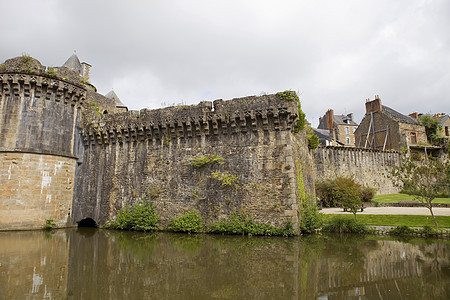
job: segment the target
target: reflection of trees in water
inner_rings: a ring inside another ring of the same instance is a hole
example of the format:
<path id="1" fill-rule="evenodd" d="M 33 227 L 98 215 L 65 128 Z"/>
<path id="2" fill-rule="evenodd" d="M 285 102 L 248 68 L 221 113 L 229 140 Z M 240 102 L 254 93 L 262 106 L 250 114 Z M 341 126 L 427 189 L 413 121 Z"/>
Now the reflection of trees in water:
<path id="1" fill-rule="evenodd" d="M 71 280 L 75 278 L 87 289 L 71 288 L 73 299 L 89 295 L 102 295 L 106 298 L 218 298 L 225 299 L 248 298 L 281 298 L 310 299 L 322 295 L 328 295 L 330 299 L 349 298 L 353 295 L 363 295 L 373 297 L 395 295 L 400 298 L 416 294 L 422 295 L 432 288 L 431 294 L 437 298 L 446 294 L 450 276 L 442 270 L 448 269 L 449 245 L 438 244 L 426 245 L 419 242 L 411 244 L 380 238 L 345 235 L 339 236 L 320 236 L 316 235 L 288 238 L 208 235 L 203 234 L 139 233 L 112 231 L 98 231 L 94 236 L 72 235 L 69 274 Z M 440 272 L 437 276 L 434 271 Z"/>

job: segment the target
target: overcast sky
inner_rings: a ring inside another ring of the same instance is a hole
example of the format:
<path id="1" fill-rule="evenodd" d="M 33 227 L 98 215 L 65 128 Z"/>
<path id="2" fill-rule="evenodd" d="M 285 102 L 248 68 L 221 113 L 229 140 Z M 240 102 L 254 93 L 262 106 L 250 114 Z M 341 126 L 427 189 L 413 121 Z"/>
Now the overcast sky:
<path id="1" fill-rule="evenodd" d="M 264 1 L 205 0 L 117 1 L 0 0 L 1 18 L 1 33 L 0 61 L 27 53 L 47 66 L 61 66 L 76 50 L 79 60 L 92 64 L 91 81 L 103 95 L 112 89 L 130 109 L 155 108 L 174 103 L 195 104 L 203 100 L 227 99 L 290 90 L 299 91 L 303 109 L 315 128 L 318 124 L 318 118 L 331 108 L 338 114 L 354 113 L 358 123 L 363 116 L 365 99 L 380 95 L 383 104 L 405 114 L 417 111 L 427 113 L 450 112 L 450 0 L 444 0 L 364 1 L 358 0 Z"/>

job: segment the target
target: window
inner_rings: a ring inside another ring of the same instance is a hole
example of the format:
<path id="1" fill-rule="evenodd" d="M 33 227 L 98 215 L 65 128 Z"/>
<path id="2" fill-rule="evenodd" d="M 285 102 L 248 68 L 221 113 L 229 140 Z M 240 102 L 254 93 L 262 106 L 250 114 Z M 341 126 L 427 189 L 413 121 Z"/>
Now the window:
<path id="1" fill-rule="evenodd" d="M 449 136 L 449 128 L 447 125 L 445 128 L 445 135 L 448 136 Z"/>
<path id="2" fill-rule="evenodd" d="M 350 131 L 348 126 L 346 126 L 345 129 L 345 134 L 350 134 Z"/>
<path id="3" fill-rule="evenodd" d="M 346 137 L 346 145 L 350 145 L 350 138 L 348 137 Z"/>
<path id="4" fill-rule="evenodd" d="M 411 144 L 417 144 L 417 133 L 415 132 L 410 132 L 410 140 Z"/>

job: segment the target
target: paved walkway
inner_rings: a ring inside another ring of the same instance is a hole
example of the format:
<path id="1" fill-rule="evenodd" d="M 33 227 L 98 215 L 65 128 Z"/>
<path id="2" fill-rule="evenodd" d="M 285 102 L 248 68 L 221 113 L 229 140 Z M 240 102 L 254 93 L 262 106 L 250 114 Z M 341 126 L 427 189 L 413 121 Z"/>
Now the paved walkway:
<path id="1" fill-rule="evenodd" d="M 358 211 L 358 214 L 383 215 L 430 215 L 429 209 L 422 207 L 366 207 L 363 212 Z M 450 208 L 444 208 L 436 207 L 432 209 L 435 216 L 450 216 Z M 349 212 L 344 212 L 342 208 L 323 208 L 320 212 L 327 214 L 349 214 Z"/>

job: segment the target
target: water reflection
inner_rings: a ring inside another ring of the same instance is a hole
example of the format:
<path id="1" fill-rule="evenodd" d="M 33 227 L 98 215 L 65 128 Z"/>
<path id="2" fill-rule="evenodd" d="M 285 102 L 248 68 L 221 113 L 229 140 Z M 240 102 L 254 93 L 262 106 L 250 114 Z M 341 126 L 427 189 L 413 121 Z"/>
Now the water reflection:
<path id="1" fill-rule="evenodd" d="M 60 230 L 52 232 L 0 232 L 0 299 L 242 299 L 448 299 L 450 280 L 450 243 L 446 240 L 420 240 L 400 241 L 386 238 L 345 236 L 282 238 L 174 234 L 166 233 L 149 234 L 79 228 L 72 230 Z"/>

